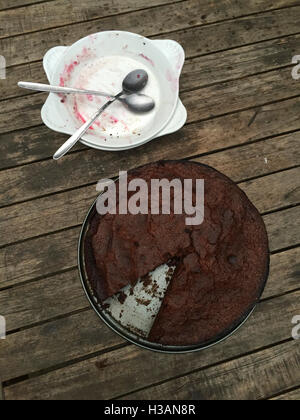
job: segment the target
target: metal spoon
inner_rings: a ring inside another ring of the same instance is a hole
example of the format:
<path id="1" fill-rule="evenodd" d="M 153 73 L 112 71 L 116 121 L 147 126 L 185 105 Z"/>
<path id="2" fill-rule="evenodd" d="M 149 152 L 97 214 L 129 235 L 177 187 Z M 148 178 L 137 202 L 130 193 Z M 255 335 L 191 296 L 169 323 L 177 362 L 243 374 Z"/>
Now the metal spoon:
<path id="1" fill-rule="evenodd" d="M 61 147 L 58 151 L 54 154 L 53 159 L 57 160 L 64 156 L 80 139 L 105 109 L 121 97 L 124 93 L 133 92 L 137 92 L 145 87 L 147 83 L 148 79 L 148 74 L 143 70 L 136 70 L 131 72 L 127 75 L 123 81 L 122 86 L 123 89 L 120 93 L 110 100 L 95 113 L 94 116 L 75 132 Z M 148 107 L 148 111 L 152 109 L 155 105 L 152 99 L 152 108 Z"/>
<path id="2" fill-rule="evenodd" d="M 131 93 L 128 95 L 116 98 L 118 100 L 122 102 L 129 109 L 134 112 L 147 112 L 154 108 L 154 100 L 148 96 L 139 94 L 131 94 L 134 92 L 140 91 L 146 84 L 148 80 L 148 74 L 143 70 L 135 70 L 128 75 L 124 80 L 123 89 L 124 93 Z M 110 98 L 114 98 L 115 96 L 98 91 L 79 89 L 57 86 L 27 82 L 19 82 L 18 85 L 20 88 L 31 89 L 29 90 L 48 92 L 62 94 L 83 94 L 97 96 L 104 96 Z"/>

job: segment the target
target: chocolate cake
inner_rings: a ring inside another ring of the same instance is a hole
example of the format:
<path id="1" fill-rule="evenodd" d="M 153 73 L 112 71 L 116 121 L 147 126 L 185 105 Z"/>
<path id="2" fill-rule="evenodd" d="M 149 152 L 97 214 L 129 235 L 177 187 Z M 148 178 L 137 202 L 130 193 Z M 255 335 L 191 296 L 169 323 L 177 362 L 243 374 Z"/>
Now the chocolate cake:
<path id="1" fill-rule="evenodd" d="M 172 259 L 176 259 L 176 268 L 148 338 L 152 342 L 168 345 L 191 345 L 209 343 L 223 337 L 237 326 L 249 313 L 260 297 L 266 282 L 269 266 L 269 255 L 267 234 L 262 218 L 244 193 L 228 178 L 210 167 L 193 162 L 181 161 L 163 161 L 141 167 L 128 173 L 128 182 L 136 177 L 146 181 L 150 191 L 151 179 L 193 179 L 204 179 L 205 191 L 205 209 L 204 222 L 199 225 L 186 225 L 186 214 L 151 214 L 149 201 L 149 214 L 108 214 L 101 216 L 94 210 L 85 242 L 85 262 L 88 279 L 95 294 L 101 302 L 115 294 L 128 284 L 135 285 L 137 280 Z M 117 200 L 117 210 L 121 204 Z M 194 200 L 196 192 L 194 188 L 193 193 Z M 129 200 L 133 193 L 128 193 Z"/>

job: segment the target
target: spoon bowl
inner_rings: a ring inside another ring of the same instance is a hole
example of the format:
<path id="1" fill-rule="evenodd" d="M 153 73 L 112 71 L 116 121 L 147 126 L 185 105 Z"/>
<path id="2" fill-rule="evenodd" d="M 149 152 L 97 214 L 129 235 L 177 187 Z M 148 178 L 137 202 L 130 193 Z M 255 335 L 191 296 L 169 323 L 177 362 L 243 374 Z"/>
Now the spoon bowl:
<path id="1" fill-rule="evenodd" d="M 124 103 L 127 107 L 129 109 L 134 112 L 141 113 L 150 112 L 155 107 L 155 103 L 153 99 L 147 95 L 137 94 L 134 93 L 129 95 L 124 98 L 119 98 L 120 101 Z"/>
<path id="2" fill-rule="evenodd" d="M 148 81 L 148 74 L 145 70 L 141 69 L 138 69 L 131 72 L 127 75 L 123 81 L 122 87 L 124 92 L 131 92 L 129 93 L 137 92 L 141 91 L 146 85 Z"/>

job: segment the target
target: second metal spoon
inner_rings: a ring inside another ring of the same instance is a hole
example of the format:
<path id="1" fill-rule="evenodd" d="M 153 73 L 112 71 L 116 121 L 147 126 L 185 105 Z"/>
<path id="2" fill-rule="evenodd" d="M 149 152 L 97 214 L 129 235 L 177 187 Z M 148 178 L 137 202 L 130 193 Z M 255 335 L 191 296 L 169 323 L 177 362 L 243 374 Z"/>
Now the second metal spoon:
<path id="1" fill-rule="evenodd" d="M 28 82 L 19 82 L 18 85 L 21 88 L 38 91 L 61 94 L 81 94 L 97 96 L 103 96 L 111 99 L 115 98 L 120 101 L 129 108 L 132 112 L 145 112 L 149 111 L 154 107 L 154 103 L 153 99 L 146 95 L 133 93 L 140 91 L 146 84 L 148 80 L 148 74 L 144 70 L 138 69 L 130 72 L 123 82 L 123 89 L 124 93 L 129 93 L 125 96 L 120 96 L 116 97 L 113 95 L 98 91 L 73 88 Z"/>

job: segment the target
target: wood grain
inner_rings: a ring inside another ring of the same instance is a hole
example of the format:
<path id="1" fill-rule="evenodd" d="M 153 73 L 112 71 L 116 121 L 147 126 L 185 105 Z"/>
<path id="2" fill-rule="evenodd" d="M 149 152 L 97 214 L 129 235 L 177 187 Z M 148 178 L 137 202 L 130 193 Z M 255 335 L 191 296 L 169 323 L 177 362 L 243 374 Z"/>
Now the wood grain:
<path id="1" fill-rule="evenodd" d="M 300 400 L 300 388 L 296 389 L 296 390 L 285 393 L 273 398 L 270 399 L 272 400 L 280 400 L 291 401 Z"/>
<path id="2" fill-rule="evenodd" d="M 88 308 L 89 304 L 84 293 L 79 278 L 78 271 L 76 268 L 68 272 L 56 275 L 50 278 L 42 279 L 36 282 L 5 290 L 0 292 L 0 301 L 1 315 L 5 316 L 7 332 L 15 330 L 62 316 L 77 311 Z"/>
<path id="3" fill-rule="evenodd" d="M 276 254 L 271 256 L 270 268 L 270 272 L 268 281 L 267 286 L 263 295 L 264 299 L 297 289 L 299 288 L 300 282 L 300 266 L 299 262 L 300 252 L 300 248 L 298 247 L 293 249 Z"/>
<path id="4" fill-rule="evenodd" d="M 247 195 L 250 200 L 254 203 L 261 213 L 273 211 L 282 207 L 298 204 L 300 203 L 300 185 L 297 180 L 300 179 L 300 167 L 297 168 L 274 174 L 250 181 L 245 182 L 240 184 L 240 186 Z"/>
<path id="5" fill-rule="evenodd" d="M 297 207 L 278 212 L 266 215 L 264 219 L 269 235 L 270 248 L 273 252 L 277 250 L 281 250 L 285 248 L 294 246 L 299 245 L 299 232 L 297 232 L 297 225 L 300 219 L 300 206 Z"/>
<path id="6" fill-rule="evenodd" d="M 134 13 L 81 23 L 13 37 L 0 40 L 0 53 L 5 56 L 9 67 L 41 60 L 48 49 L 58 45 L 70 45 L 88 34 L 99 32 L 99 24 L 102 31 L 114 28 L 135 32 L 155 39 L 160 38 L 164 39 L 171 38 L 180 42 L 187 52 L 187 57 L 192 57 L 272 39 L 299 33 L 300 7 L 287 8 L 213 24 L 192 27 L 188 19 L 182 19 L 182 8 L 177 8 L 174 13 L 173 8 L 168 5 L 152 9 L 134 12 Z M 198 19 L 197 15 L 192 12 L 192 19 Z M 160 19 L 163 14 L 164 20 Z M 194 42 L 196 38 L 199 42 Z"/>
<path id="7" fill-rule="evenodd" d="M 54 5 L 49 2 L 44 3 L 13 10 L 8 10 L 0 13 L 0 19 L 3 23 L 0 32 L 0 36 L 10 36 L 62 26 L 73 24 L 77 22 L 98 19 L 103 19 L 104 17 L 126 13 L 141 9 L 162 5 L 167 3 L 174 14 L 181 12 L 185 17 L 184 21 L 192 25 L 199 25 L 225 19 L 230 19 L 249 14 L 285 7 L 294 6 L 300 3 L 296 0 L 268 0 L 263 2 L 259 2 L 252 0 L 245 2 L 236 2 L 232 0 L 224 2 L 220 8 L 220 2 L 216 0 L 211 1 L 207 0 L 192 0 L 188 1 L 176 0 L 172 1 L 168 0 L 127 0 L 126 2 L 119 0 L 113 2 L 109 1 L 102 1 L 97 3 L 91 0 L 85 0 L 85 2 L 78 0 L 57 0 Z M 180 6 L 175 5 L 180 1 Z"/>
<path id="8" fill-rule="evenodd" d="M 188 112 L 188 123 L 196 120 L 210 118 L 232 112 L 236 112 L 243 109 L 262 106 L 268 103 L 288 98 L 300 94 L 300 88 L 299 83 L 291 78 L 291 72 L 290 68 L 285 68 L 263 74 L 251 76 L 244 79 L 230 81 L 184 93 L 181 96 L 184 104 L 187 108 Z"/>
<path id="9" fill-rule="evenodd" d="M 58 0 L 53 4 L 50 2 L 17 9 L 0 12 L 0 19 L 3 23 L 0 32 L 0 38 L 41 31 L 46 29 L 59 27 L 97 19 L 98 25 L 102 26 L 106 22 L 113 22 L 119 19 L 119 15 L 131 13 L 142 9 L 146 9 L 167 4 L 169 9 L 175 14 L 178 8 L 177 3 L 181 3 L 183 8 L 186 12 L 190 11 L 194 7 L 199 7 L 199 2 L 192 0 L 187 1 L 177 0 L 172 1 L 168 0 L 128 0 L 125 2 L 121 0 L 96 2 L 91 0 L 83 2 L 79 0 Z M 168 8 L 159 8 L 161 13 L 165 13 Z"/>
<path id="10" fill-rule="evenodd" d="M 90 309 L 86 311 L 60 319 L 10 335 L 0 343 L 1 360 L 0 363 L 2 380 L 5 381 L 9 379 L 14 378 L 62 364 L 70 360 L 86 356 L 92 353 L 104 351 L 118 345 L 120 345 L 125 342 L 104 324 L 99 319 L 95 312 Z"/>
<path id="11" fill-rule="evenodd" d="M 254 177 L 260 176 L 299 164 L 299 154 L 296 150 L 295 143 L 299 143 L 299 133 L 294 133 L 288 135 L 249 145 L 247 145 L 194 159 L 196 161 L 218 168 L 222 168 L 222 172 L 230 176 L 233 180 L 238 181 L 245 180 Z M 295 150 L 294 158 L 290 157 L 290 146 Z M 244 167 L 242 177 L 241 174 L 241 167 Z"/>
<path id="12" fill-rule="evenodd" d="M 77 264 L 77 245 L 80 229 L 77 228 L 61 232 L 52 235 L 31 240 L 26 243 L 26 246 L 22 243 L 15 245 L 9 247 L 1 250 L 0 261 L 0 283 L 2 288 L 14 285 L 26 281 L 42 277 L 75 267 Z"/>
<path id="13" fill-rule="evenodd" d="M 4 396 L 3 387 L 2 383 L 0 381 L 0 401 L 3 400 L 4 400 Z"/>
<path id="14" fill-rule="evenodd" d="M 183 154 L 186 149 L 185 139 L 179 131 L 175 135 L 142 147 L 133 152 L 129 151 L 114 154 L 90 150 L 68 155 L 58 163 L 51 160 L 36 163 L 0 172 L 0 206 L 4 206 L 77 187 L 98 182 L 101 178 L 110 178 L 118 175 L 120 170 L 128 170 L 140 165 L 162 159 L 180 159 L 187 156 Z M 232 178 L 236 181 L 240 181 L 299 165 L 299 134 L 298 132 L 234 149 L 221 152 L 195 159 L 196 160 L 214 167 Z M 189 155 L 196 155 L 215 148 L 229 147 L 234 142 L 236 138 L 227 136 L 223 131 L 222 142 L 217 142 L 218 138 L 212 131 L 209 137 L 194 136 L 193 141 L 189 143 Z M 168 147 L 164 148 L 164 142 L 169 142 Z M 243 169 L 243 178 L 239 175 Z M 188 127 L 186 133 L 190 133 Z M 203 136 L 206 130 L 202 130 Z"/>
<path id="15" fill-rule="evenodd" d="M 185 376 L 128 396 L 128 399 L 147 399 L 145 400 L 157 399 L 161 400 L 168 399 L 181 400 L 254 400 L 265 399 L 274 393 L 283 391 L 299 384 L 300 378 L 300 360 L 299 345 L 295 340 L 290 342 L 253 354 L 201 371 Z"/>
<path id="16" fill-rule="evenodd" d="M 221 344 L 202 351 L 199 358 L 199 353 L 172 355 L 160 354 L 140 349 L 135 346 L 128 346 L 55 371 L 6 388 L 5 393 L 6 399 L 34 399 L 38 398 L 53 399 L 101 399 L 116 398 L 120 395 L 127 393 L 130 385 L 130 390 L 135 390 L 178 375 L 183 375 L 193 370 L 202 368 L 237 356 L 289 338 L 291 334 L 291 319 L 294 313 L 299 307 L 299 291 L 291 294 L 261 303 L 244 326 L 236 333 Z M 24 372 L 29 369 L 36 369 L 36 364 L 40 363 L 42 355 L 39 350 L 39 359 L 34 361 L 30 358 L 26 358 L 21 364 L 9 361 L 18 358 L 18 349 L 17 354 L 11 360 L 9 357 L 3 369 L 4 378 Z M 34 345 L 40 347 L 35 341 L 34 336 L 30 338 L 27 334 L 35 334 L 36 331 L 29 330 L 24 338 L 18 333 L 5 343 L 6 347 L 5 354 L 9 354 L 21 343 L 31 340 Z M 61 360 L 69 350 L 69 343 L 65 343 L 65 348 L 61 350 L 59 344 L 55 345 L 50 357 L 52 361 L 56 357 Z M 62 351 L 61 357 L 57 357 L 58 348 Z M 47 354 L 43 363 L 49 365 Z M 274 320 L 276 320 L 276 328 L 274 328 Z M 74 341 L 74 331 L 72 335 Z"/>
<path id="17" fill-rule="evenodd" d="M 13 9 L 17 7 L 27 6 L 33 4 L 41 3 L 45 2 L 56 1 L 54 0 L 0 0 L 0 10 Z"/>

